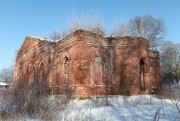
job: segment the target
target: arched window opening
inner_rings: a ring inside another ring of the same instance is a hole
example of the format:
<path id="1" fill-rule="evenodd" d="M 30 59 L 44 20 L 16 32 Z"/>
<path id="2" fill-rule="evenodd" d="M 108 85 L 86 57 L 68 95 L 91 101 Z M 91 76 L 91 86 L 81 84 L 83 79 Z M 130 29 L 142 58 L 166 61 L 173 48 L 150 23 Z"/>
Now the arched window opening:
<path id="1" fill-rule="evenodd" d="M 69 58 L 66 56 L 65 55 L 64 61 L 64 65 L 65 79 L 65 83 L 69 82 L 68 81 L 69 75 Z"/>
<path id="2" fill-rule="evenodd" d="M 145 65 L 144 58 L 141 58 L 140 61 L 140 87 L 141 91 L 144 91 L 145 89 L 145 82 L 144 78 L 145 72 Z"/>
<path id="3" fill-rule="evenodd" d="M 34 80 L 35 82 L 36 77 L 35 79 L 36 76 L 36 73 L 35 68 L 33 68 L 31 78 L 31 84 Z"/>
<path id="4" fill-rule="evenodd" d="M 39 70 L 39 79 L 41 82 L 44 78 L 45 74 L 45 67 L 44 63 L 41 63 Z"/>
<path id="5" fill-rule="evenodd" d="M 65 74 L 66 74 L 70 73 L 68 72 L 69 60 L 67 56 L 64 58 L 64 64 Z"/>
<path id="6" fill-rule="evenodd" d="M 35 82 L 35 68 L 33 68 L 31 72 L 30 81 L 30 85 L 34 80 Z"/>

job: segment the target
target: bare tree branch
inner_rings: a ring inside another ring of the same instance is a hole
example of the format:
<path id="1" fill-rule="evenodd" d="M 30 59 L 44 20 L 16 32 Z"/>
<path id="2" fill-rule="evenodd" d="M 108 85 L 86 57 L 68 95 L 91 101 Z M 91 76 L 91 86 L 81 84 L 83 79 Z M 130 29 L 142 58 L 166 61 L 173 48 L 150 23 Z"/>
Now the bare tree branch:
<path id="1" fill-rule="evenodd" d="M 161 45 L 164 40 L 165 36 L 167 32 L 164 21 L 162 18 L 154 18 L 154 17 L 150 15 L 146 15 L 144 16 L 136 16 L 135 18 L 131 19 L 128 25 L 128 32 L 127 30 L 128 35 L 133 36 L 141 37 L 146 38 L 149 42 L 149 47 L 150 49 L 154 49 L 156 50 Z"/>
<path id="2" fill-rule="evenodd" d="M 0 81 L 3 81 L 7 83 L 11 83 L 13 81 L 14 77 L 14 70 L 11 66 L 10 68 L 5 68 L 0 71 Z"/>

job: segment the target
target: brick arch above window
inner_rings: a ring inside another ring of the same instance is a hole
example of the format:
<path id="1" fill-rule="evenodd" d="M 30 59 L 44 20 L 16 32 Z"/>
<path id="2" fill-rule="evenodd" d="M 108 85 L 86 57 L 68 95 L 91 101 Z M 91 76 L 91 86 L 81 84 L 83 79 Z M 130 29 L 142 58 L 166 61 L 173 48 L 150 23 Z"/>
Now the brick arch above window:
<path id="1" fill-rule="evenodd" d="M 65 52 L 60 55 L 60 63 L 63 63 L 64 62 L 64 58 L 68 58 L 68 61 L 72 60 L 71 59 L 71 57 L 68 51 Z"/>
<path id="2" fill-rule="evenodd" d="M 43 62 L 42 61 L 39 65 L 38 73 L 39 81 L 43 81 L 45 78 L 45 71 L 46 67 L 45 69 L 45 63 Z"/>

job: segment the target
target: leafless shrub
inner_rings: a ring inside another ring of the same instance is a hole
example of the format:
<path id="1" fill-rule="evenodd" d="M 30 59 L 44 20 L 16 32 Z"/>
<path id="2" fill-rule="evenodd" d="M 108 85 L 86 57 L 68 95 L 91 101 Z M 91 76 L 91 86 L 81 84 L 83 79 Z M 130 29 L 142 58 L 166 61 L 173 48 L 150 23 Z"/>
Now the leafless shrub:
<path id="1" fill-rule="evenodd" d="M 92 102 L 94 107 L 98 107 L 111 106 L 112 105 L 109 99 L 111 97 L 94 97 L 93 99 L 92 97 Z"/>
<path id="2" fill-rule="evenodd" d="M 153 121 L 159 121 L 159 117 L 160 109 L 162 108 L 160 108 L 156 111 Z"/>
<path id="3" fill-rule="evenodd" d="M 174 109 L 177 111 L 178 115 L 175 115 L 174 119 L 177 120 L 179 120 L 180 118 L 180 92 L 179 92 L 175 89 L 174 89 L 171 87 L 167 86 L 163 86 L 163 90 L 162 94 L 160 98 L 161 98 L 161 102 L 163 113 L 164 111 L 164 105 L 168 105 L 168 106 L 172 107 L 172 111 Z M 169 99 L 169 101 L 165 100 L 168 99 Z"/>
<path id="4" fill-rule="evenodd" d="M 58 120 L 59 112 L 60 112 L 65 109 L 66 105 L 67 104 L 69 100 L 67 97 L 68 96 L 58 96 L 50 97 L 48 87 L 47 89 L 47 85 L 33 81 L 35 82 L 29 85 L 22 82 L 19 82 L 17 88 L 14 90 L 12 90 L 4 94 L 1 100 L 1 111 L 0 109 L 1 118 L 5 120 L 13 119 L 13 117 L 19 117 L 27 119 L 27 118 L 45 120 L 50 120 L 54 121 Z"/>

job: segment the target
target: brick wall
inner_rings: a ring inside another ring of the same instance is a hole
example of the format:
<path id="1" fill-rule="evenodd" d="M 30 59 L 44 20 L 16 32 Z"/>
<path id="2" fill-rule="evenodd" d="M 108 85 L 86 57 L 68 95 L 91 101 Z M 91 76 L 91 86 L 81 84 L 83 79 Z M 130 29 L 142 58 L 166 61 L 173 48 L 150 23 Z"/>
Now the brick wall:
<path id="1" fill-rule="evenodd" d="M 16 60 L 15 67 L 15 85 L 21 80 L 30 84 L 34 81 L 40 81 L 47 84 L 51 93 L 55 94 L 59 94 L 71 92 L 75 95 L 79 96 L 98 95 L 133 95 L 138 94 L 142 92 L 153 93 L 159 93 L 161 89 L 159 55 L 157 51 L 148 50 L 147 46 L 148 44 L 146 40 L 142 38 L 138 37 L 105 37 L 99 34 L 92 32 L 81 30 L 79 30 L 57 42 L 50 42 L 44 39 L 33 37 L 26 37 L 24 42 L 18 53 Z"/>

